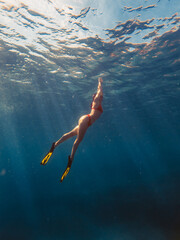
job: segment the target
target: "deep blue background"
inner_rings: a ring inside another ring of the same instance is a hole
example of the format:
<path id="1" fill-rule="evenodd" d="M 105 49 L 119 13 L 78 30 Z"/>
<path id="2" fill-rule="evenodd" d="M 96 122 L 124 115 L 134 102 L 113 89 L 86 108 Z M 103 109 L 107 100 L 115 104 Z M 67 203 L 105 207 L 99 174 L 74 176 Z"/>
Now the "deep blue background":
<path id="1" fill-rule="evenodd" d="M 40 166 L 40 162 L 54 140 L 58 139 L 62 134 L 74 127 L 78 119 L 79 112 L 87 112 L 89 105 L 88 101 L 80 107 L 71 105 L 71 112 L 66 104 L 69 98 L 64 99 L 66 106 L 59 111 L 53 105 L 48 95 L 35 98 L 32 94 L 22 94 L 16 97 L 16 101 L 28 101 L 28 109 L 24 109 L 21 113 L 4 116 L 6 121 L 1 121 L 4 127 L 1 133 L 1 159 L 5 159 L 1 166 L 6 170 L 6 174 L 1 177 L 1 239 L 31 239 L 113 239 L 120 236 L 125 239 L 178 239 L 179 233 L 179 172 L 180 168 L 179 161 L 180 154 L 179 141 L 179 129 L 178 114 L 173 111 L 170 115 L 168 105 L 161 106 L 157 103 L 146 108 L 138 101 L 136 92 L 122 95 L 124 105 L 128 106 L 131 100 L 132 107 L 124 111 L 116 103 L 116 99 L 112 98 L 110 103 L 106 99 L 106 82 L 104 78 L 104 112 L 100 119 L 92 126 L 88 130 L 85 137 L 78 150 L 73 163 L 71 171 L 63 183 L 58 182 L 67 164 L 67 157 L 70 153 L 73 140 L 68 141 L 59 146 L 46 166 Z M 108 110 L 108 104 L 113 105 L 112 110 Z M 41 115 L 39 107 L 45 108 Z M 167 102 L 173 100 L 166 98 Z"/>

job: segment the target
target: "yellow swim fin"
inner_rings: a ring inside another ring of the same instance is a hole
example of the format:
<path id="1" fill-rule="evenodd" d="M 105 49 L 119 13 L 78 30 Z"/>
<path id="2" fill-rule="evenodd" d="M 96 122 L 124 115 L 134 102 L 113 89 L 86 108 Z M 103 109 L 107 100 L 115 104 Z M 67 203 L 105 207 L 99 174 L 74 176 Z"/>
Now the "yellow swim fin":
<path id="1" fill-rule="evenodd" d="M 68 163 L 67 167 L 64 172 L 62 176 L 60 181 L 62 182 L 69 172 L 72 164 L 72 160 L 70 159 L 70 155 L 68 158 Z"/>
<path id="2" fill-rule="evenodd" d="M 53 143 L 50 150 L 41 162 L 41 165 L 45 165 L 47 163 L 51 156 L 55 148 L 55 142 L 53 142 Z"/>

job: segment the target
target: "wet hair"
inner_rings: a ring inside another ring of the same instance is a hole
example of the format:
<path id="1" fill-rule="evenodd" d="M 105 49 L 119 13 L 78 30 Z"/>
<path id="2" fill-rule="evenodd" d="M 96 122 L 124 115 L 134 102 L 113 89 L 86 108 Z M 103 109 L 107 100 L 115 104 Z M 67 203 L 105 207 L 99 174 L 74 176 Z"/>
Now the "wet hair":
<path id="1" fill-rule="evenodd" d="M 92 109 L 92 105 L 97 93 L 94 93 L 92 96 L 93 99 L 91 103 L 91 107 Z M 101 102 L 103 99 L 103 95 L 99 96 L 101 97 Z"/>
<path id="2" fill-rule="evenodd" d="M 92 96 L 94 102 L 94 99 L 96 95 L 96 94 L 95 92 Z"/>
<path id="3" fill-rule="evenodd" d="M 94 93 L 92 96 L 94 102 L 94 100 L 95 96 L 96 98 L 97 93 Z M 103 95 L 99 96 L 103 99 Z"/>
<path id="4" fill-rule="evenodd" d="M 90 106 L 92 109 L 92 106 L 94 99 L 96 95 L 96 94 L 95 92 L 92 96 L 93 99 Z"/>

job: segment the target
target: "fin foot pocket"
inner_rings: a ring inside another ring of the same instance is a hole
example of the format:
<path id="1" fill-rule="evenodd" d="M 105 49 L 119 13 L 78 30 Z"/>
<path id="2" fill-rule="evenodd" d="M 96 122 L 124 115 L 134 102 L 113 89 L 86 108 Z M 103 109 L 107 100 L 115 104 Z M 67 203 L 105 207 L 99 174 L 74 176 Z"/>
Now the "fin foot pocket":
<path id="1" fill-rule="evenodd" d="M 62 182 L 69 172 L 72 164 L 72 161 L 69 155 L 68 160 L 68 164 L 61 178 L 60 182 Z"/>
<path id="2" fill-rule="evenodd" d="M 49 160 L 55 148 L 55 142 L 53 142 L 53 143 L 50 150 L 41 162 L 41 165 L 45 165 Z"/>

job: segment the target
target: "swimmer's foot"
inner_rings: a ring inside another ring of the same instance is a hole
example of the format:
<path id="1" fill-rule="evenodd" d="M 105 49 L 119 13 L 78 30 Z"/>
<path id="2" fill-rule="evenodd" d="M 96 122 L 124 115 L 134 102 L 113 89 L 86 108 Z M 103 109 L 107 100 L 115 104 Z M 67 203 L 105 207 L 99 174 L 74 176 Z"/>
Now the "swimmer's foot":
<path id="1" fill-rule="evenodd" d="M 68 157 L 68 163 L 67 167 L 64 172 L 61 178 L 60 182 L 62 182 L 69 172 L 72 164 L 72 161 L 69 155 Z"/>
<path id="2" fill-rule="evenodd" d="M 55 148 L 55 143 L 54 141 L 51 147 L 51 148 L 47 154 L 41 162 L 41 165 L 45 165 L 47 163 L 51 156 Z"/>

